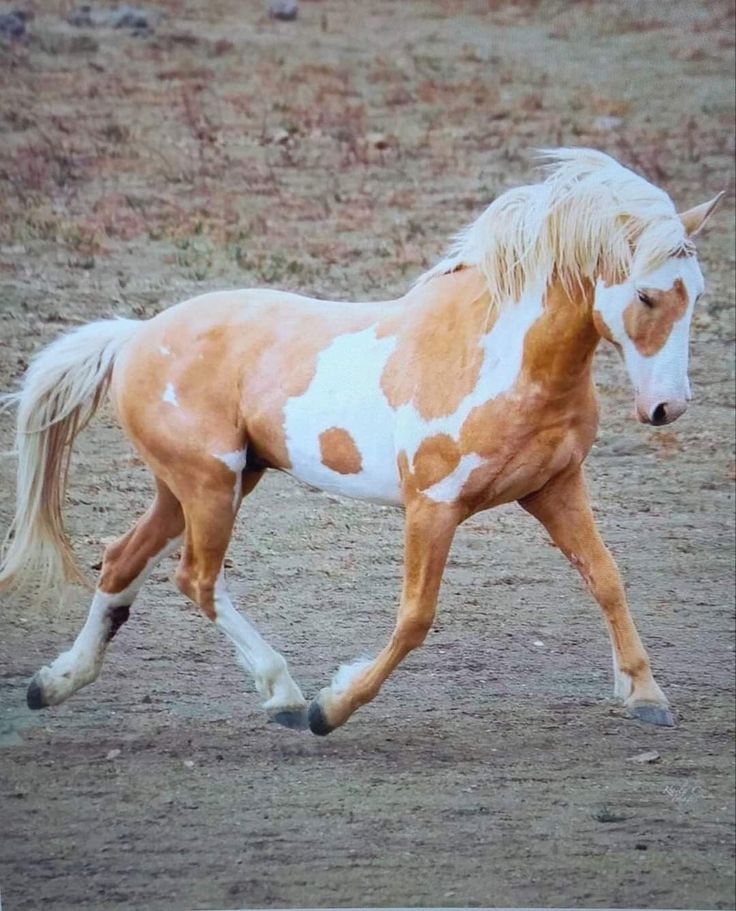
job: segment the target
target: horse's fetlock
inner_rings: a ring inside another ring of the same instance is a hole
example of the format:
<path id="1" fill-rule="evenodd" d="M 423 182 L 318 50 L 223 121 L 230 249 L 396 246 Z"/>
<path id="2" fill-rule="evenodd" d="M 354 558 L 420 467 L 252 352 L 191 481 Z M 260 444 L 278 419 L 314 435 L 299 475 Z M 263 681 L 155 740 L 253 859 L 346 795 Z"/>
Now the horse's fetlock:
<path id="1" fill-rule="evenodd" d="M 619 668 L 622 673 L 627 675 L 634 681 L 645 679 L 651 677 L 650 661 L 645 657 L 641 657 L 630 661 L 623 661 Z"/>
<path id="2" fill-rule="evenodd" d="M 256 672 L 258 676 L 271 681 L 275 681 L 284 675 L 288 673 L 286 660 L 280 654 L 276 653 L 259 661 L 258 667 Z"/>

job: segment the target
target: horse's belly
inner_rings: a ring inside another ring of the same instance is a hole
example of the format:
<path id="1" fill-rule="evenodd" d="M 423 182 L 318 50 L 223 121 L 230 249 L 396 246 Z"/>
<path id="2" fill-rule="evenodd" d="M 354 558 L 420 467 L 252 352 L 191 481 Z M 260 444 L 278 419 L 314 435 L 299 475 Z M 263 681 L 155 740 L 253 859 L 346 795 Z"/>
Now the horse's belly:
<path id="1" fill-rule="evenodd" d="M 307 484 L 335 494 L 398 506 L 402 501 L 395 446 L 395 414 L 390 407 L 380 386 L 381 374 L 395 344 L 394 338 L 377 338 L 374 328 L 362 331 L 339 336 L 320 354 L 315 374 L 304 394 L 289 399 L 284 408 L 284 425 L 287 450 L 290 464 L 289 473 Z"/>

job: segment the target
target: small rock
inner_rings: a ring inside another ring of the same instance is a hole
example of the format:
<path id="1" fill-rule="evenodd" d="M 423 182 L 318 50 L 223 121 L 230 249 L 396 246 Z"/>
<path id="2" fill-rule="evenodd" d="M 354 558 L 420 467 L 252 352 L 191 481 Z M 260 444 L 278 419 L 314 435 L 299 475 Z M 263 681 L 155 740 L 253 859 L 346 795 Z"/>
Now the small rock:
<path id="1" fill-rule="evenodd" d="M 544 642 L 540 640 L 534 640 L 532 644 L 536 647 L 539 648 L 543 648 L 544 646 Z"/>
<path id="2" fill-rule="evenodd" d="M 657 762 L 662 758 L 657 751 L 651 750 L 653 751 L 646 751 L 636 755 L 628 757 L 627 761 L 631 762 L 635 762 L 643 764 L 649 764 Z"/>
<path id="3" fill-rule="evenodd" d="M 184 760 L 183 763 L 184 767 L 188 769 L 193 769 L 195 765 L 194 761 L 190 759 L 186 760 Z"/>
<path id="4" fill-rule="evenodd" d="M 116 10 L 111 12 L 109 15 L 110 24 L 115 28 L 126 28 L 136 31 L 147 30 L 151 27 L 149 15 L 146 11 L 138 8 L 126 5 L 122 5 Z"/>
<path id="5" fill-rule="evenodd" d="M 109 27 L 117 29 L 128 29 L 137 34 L 150 32 L 153 28 L 154 15 L 144 9 L 124 4 L 112 10 L 98 10 L 89 5 L 82 5 L 73 10 L 66 20 L 72 25 L 78 27 Z"/>
<path id="6" fill-rule="evenodd" d="M 623 815 L 616 812 L 607 806 L 603 806 L 602 808 L 594 813 L 593 818 L 597 821 L 603 823 L 612 823 L 625 821 L 626 817 Z"/>
<path id="7" fill-rule="evenodd" d="M 614 130 L 622 126 L 623 122 L 622 118 L 614 116 L 598 116 L 593 122 L 594 129 L 602 131 L 609 131 Z"/>
<path id="8" fill-rule="evenodd" d="M 26 23 L 30 17 L 28 13 L 22 10 L 14 10 L 12 11 L 0 14 L 0 39 L 10 43 L 19 41 L 23 41 L 26 37 Z"/>
<path id="9" fill-rule="evenodd" d="M 144 704 L 150 704 L 152 703 L 152 699 L 150 695 L 146 694 L 142 699 L 141 702 Z"/>
<path id="10" fill-rule="evenodd" d="M 69 24 L 76 27 L 91 27 L 95 24 L 92 18 L 92 11 L 91 7 L 87 5 L 83 5 L 73 10 L 67 18 Z"/>
<path id="11" fill-rule="evenodd" d="M 292 21 L 296 19 L 298 15 L 298 4 L 297 0 L 269 0 L 268 9 L 269 18 L 277 19 L 283 21 Z"/>
<path id="12" fill-rule="evenodd" d="M 281 129 L 274 132 L 272 139 L 272 143 L 278 145 L 286 145 L 289 141 L 290 137 L 290 133 L 285 129 Z"/>
<path id="13" fill-rule="evenodd" d="M 389 148 L 391 144 L 391 138 L 386 135 L 386 134 L 378 132 L 374 132 L 367 134 L 366 139 L 370 145 L 379 150 L 384 150 Z"/>
<path id="14" fill-rule="evenodd" d="M 105 758 L 108 760 L 113 760 L 117 758 L 121 755 L 121 750 L 117 748 L 110 750 L 107 754 Z"/>

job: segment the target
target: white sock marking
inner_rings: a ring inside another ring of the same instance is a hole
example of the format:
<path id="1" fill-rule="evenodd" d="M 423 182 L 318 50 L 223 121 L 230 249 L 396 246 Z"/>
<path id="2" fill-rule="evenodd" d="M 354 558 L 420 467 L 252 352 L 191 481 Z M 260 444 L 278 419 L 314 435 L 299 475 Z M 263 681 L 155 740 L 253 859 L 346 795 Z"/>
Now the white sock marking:
<path id="1" fill-rule="evenodd" d="M 85 622 L 70 649 L 62 654 L 49 666 L 42 667 L 34 678 L 40 686 L 46 703 L 57 704 L 65 700 L 77 690 L 96 679 L 99 673 L 107 644 L 111 621 L 110 612 L 113 608 L 132 604 L 149 574 L 159 561 L 176 550 L 182 540 L 180 536 L 168 542 L 160 552 L 148 560 L 144 569 L 124 590 L 111 594 L 96 590 Z"/>
<path id="2" fill-rule="evenodd" d="M 215 591 L 215 623 L 235 645 L 241 663 L 246 671 L 253 676 L 257 691 L 265 698 L 264 708 L 272 711 L 280 709 L 302 708 L 307 704 L 298 686 L 290 676 L 285 659 L 266 642 L 255 627 L 241 614 L 234 608 L 227 591 L 224 578 L 221 574 L 217 581 Z"/>
<path id="3" fill-rule="evenodd" d="M 620 699 L 625 702 L 632 693 L 633 686 L 631 676 L 620 670 L 615 648 L 612 644 L 612 658 L 614 678 L 614 697 Z"/>
<path id="4" fill-rule="evenodd" d="M 357 660 L 350 664 L 341 664 L 334 675 L 330 684 L 330 689 L 333 695 L 339 695 L 349 688 L 354 679 L 355 679 L 373 664 L 374 659 L 365 657 Z"/>

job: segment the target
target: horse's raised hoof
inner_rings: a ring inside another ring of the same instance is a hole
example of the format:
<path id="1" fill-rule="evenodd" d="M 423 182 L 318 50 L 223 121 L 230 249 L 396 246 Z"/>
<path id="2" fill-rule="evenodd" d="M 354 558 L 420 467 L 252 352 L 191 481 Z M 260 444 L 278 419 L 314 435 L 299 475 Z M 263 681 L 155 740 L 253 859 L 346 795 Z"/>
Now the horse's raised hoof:
<path id="1" fill-rule="evenodd" d="M 334 730 L 334 727 L 328 723 L 320 705 L 318 701 L 314 700 L 310 705 L 308 715 L 309 728 L 316 736 L 325 736 Z"/>
<path id="2" fill-rule="evenodd" d="M 50 704 L 46 701 L 45 701 L 42 688 L 34 677 L 29 684 L 26 696 L 28 708 L 34 710 L 38 710 L 46 707 Z"/>
<path id="3" fill-rule="evenodd" d="M 649 724 L 666 727 L 675 727 L 675 720 L 673 714 L 667 707 L 651 703 L 643 703 L 628 707 L 627 712 L 628 717 Z"/>
<path id="4" fill-rule="evenodd" d="M 276 712 L 270 716 L 269 721 L 293 730 L 307 730 L 309 727 L 309 722 L 306 707 L 294 709 L 289 709 Z"/>

